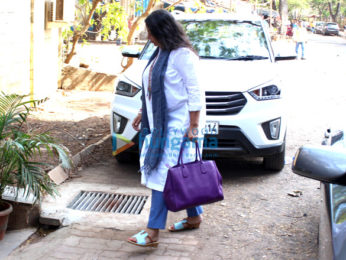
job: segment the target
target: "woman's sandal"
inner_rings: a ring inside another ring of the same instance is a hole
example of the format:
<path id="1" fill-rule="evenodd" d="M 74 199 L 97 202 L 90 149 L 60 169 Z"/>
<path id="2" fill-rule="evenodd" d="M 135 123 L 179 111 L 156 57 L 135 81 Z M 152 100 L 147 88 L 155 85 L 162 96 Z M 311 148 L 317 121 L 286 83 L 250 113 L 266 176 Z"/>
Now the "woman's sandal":
<path id="1" fill-rule="evenodd" d="M 157 247 L 159 243 L 159 242 L 153 240 L 146 231 L 143 230 L 141 231 L 130 238 L 126 241 L 134 245 L 144 247 Z M 129 239 L 134 238 L 136 239 L 136 242 Z M 147 243 L 146 238 L 150 239 L 149 240 L 149 243 Z"/>
<path id="2" fill-rule="evenodd" d="M 185 230 L 198 229 L 201 223 L 201 222 L 193 224 L 189 223 L 188 223 L 187 219 L 185 219 L 181 221 L 173 224 L 173 226 L 168 227 L 168 230 L 171 232 L 176 232 Z"/>

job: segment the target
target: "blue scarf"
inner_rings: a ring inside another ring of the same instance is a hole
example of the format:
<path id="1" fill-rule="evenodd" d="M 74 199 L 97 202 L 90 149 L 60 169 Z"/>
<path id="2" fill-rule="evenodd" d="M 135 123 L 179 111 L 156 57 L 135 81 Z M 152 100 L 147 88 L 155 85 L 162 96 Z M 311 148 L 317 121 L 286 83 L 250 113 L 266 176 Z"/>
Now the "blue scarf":
<path id="1" fill-rule="evenodd" d="M 159 51 L 158 47 L 151 57 L 145 69 L 146 69 L 158 54 L 159 56 L 152 70 L 151 79 L 151 92 L 154 129 L 153 130 L 150 143 L 144 160 L 144 164 L 142 168 L 148 176 L 151 171 L 157 167 L 162 157 L 164 148 L 165 147 L 167 126 L 167 110 L 166 99 L 164 91 L 164 77 L 167 69 L 168 59 L 171 51 L 163 50 Z M 144 86 L 142 81 L 142 111 L 141 130 L 139 138 L 140 151 L 146 135 L 150 134 L 150 129 L 147 112 L 146 105 Z"/>

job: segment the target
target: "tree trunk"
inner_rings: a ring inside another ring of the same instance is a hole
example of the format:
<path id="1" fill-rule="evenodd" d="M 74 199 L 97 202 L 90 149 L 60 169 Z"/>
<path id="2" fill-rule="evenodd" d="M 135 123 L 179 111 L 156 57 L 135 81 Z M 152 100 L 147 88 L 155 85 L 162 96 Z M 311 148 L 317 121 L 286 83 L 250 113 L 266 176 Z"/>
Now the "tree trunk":
<path id="1" fill-rule="evenodd" d="M 333 13 L 332 6 L 332 2 L 328 2 L 328 4 L 329 12 L 333 22 L 336 22 L 337 21 L 337 17 L 339 13 L 340 7 L 340 2 L 338 2 L 335 10 L 335 13 Z"/>
<path id="2" fill-rule="evenodd" d="M 150 0 L 147 8 L 145 12 L 135 20 L 130 29 L 127 39 L 127 44 L 130 45 L 132 44 L 133 38 L 132 40 L 135 31 L 142 20 L 146 18 L 154 7 L 156 2 L 156 0 Z"/>
<path id="3" fill-rule="evenodd" d="M 75 55 L 75 48 L 78 41 L 81 38 L 91 25 L 90 22 L 95 11 L 98 5 L 102 0 L 93 0 L 92 3 L 92 7 L 87 18 L 84 23 L 83 28 L 79 31 L 75 31 L 73 37 L 72 44 L 72 48 L 70 52 L 68 53 L 66 58 L 64 62 L 67 64 L 69 64 L 69 63 L 74 55 Z"/>
<path id="4" fill-rule="evenodd" d="M 280 34 L 282 35 L 286 35 L 287 28 L 286 26 L 288 23 L 288 7 L 287 0 L 280 0 L 279 3 L 279 10 L 281 18 L 281 23 Z"/>
<path id="5" fill-rule="evenodd" d="M 137 18 L 131 26 L 127 39 L 127 45 L 129 45 L 133 44 L 133 38 L 135 31 L 140 23 L 146 18 L 154 7 L 156 2 L 156 0 L 150 0 L 150 1 L 146 10 L 142 15 Z M 132 64 L 133 62 L 133 58 L 126 58 L 126 64 L 123 64 L 125 58 L 123 58 L 121 64 L 122 68 L 123 68 L 122 72 L 123 72 L 129 68 Z"/>
<path id="6" fill-rule="evenodd" d="M 276 11 L 277 11 L 276 1 L 274 0 L 272 0 L 272 9 Z"/>

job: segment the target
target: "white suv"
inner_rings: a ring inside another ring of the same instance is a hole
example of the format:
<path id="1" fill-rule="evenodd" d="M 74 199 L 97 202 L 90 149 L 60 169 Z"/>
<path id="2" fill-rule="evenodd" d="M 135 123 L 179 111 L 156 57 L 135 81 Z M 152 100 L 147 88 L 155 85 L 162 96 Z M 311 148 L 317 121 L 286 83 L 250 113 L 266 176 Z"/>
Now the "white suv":
<path id="1" fill-rule="evenodd" d="M 259 17 L 237 17 L 219 14 L 215 15 L 211 14 L 182 16 L 177 18 L 182 24 L 194 48 L 199 53 L 202 72 L 202 80 L 206 93 L 206 101 L 207 121 L 203 157 L 221 158 L 239 156 L 246 156 L 262 157 L 265 169 L 280 171 L 284 165 L 285 150 L 286 120 L 283 113 L 282 89 L 277 74 L 277 66 L 266 25 Z M 113 153 L 119 161 L 129 160 L 132 152 L 138 153 L 138 133 L 132 128 L 131 124 L 141 106 L 141 98 L 142 72 L 155 48 L 152 43 L 148 42 L 141 52 L 135 51 L 123 50 L 123 56 L 139 58 L 119 79 L 116 86 L 111 111 L 111 125 Z"/>

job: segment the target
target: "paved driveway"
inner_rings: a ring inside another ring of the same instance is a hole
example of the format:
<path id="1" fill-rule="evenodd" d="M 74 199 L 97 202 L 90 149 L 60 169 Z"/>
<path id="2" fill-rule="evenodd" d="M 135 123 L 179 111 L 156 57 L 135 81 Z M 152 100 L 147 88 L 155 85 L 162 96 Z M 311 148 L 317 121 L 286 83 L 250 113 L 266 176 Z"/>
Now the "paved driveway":
<path id="1" fill-rule="evenodd" d="M 173 234 L 164 231 L 159 249 L 151 250 L 134 247 L 123 242 L 129 236 L 144 227 L 148 212 L 141 214 L 140 220 L 131 224 L 131 215 L 124 218 L 114 214 L 114 220 L 119 222 L 117 226 L 102 226 L 101 215 L 97 215 L 98 221 L 91 221 L 87 224 L 82 221 L 53 233 L 40 242 L 15 251 L 10 259 L 25 259 L 30 256 L 34 259 L 45 258 L 98 259 L 262 259 L 317 259 L 318 250 L 317 239 L 319 216 L 319 182 L 302 178 L 292 173 L 291 168 L 292 157 L 299 146 L 306 143 L 319 144 L 326 128 L 345 124 L 343 113 L 346 109 L 346 91 L 344 77 L 346 49 L 345 39 L 338 37 L 326 37 L 319 35 L 312 35 L 307 47 L 307 60 L 283 61 L 279 63 L 286 87 L 284 91 L 289 121 L 287 132 L 286 166 L 280 173 L 274 174 L 262 170 L 260 161 L 224 160 L 217 162 L 223 176 L 225 200 L 205 207 L 204 220 L 199 230 Z M 71 181 L 75 184 L 88 183 L 112 188 L 135 193 L 143 189 L 139 183 L 138 164 L 120 165 L 111 158 L 105 158 L 103 162 L 96 163 L 80 172 L 81 177 Z M 184 217 L 184 212 L 169 215 L 169 223 Z"/>

